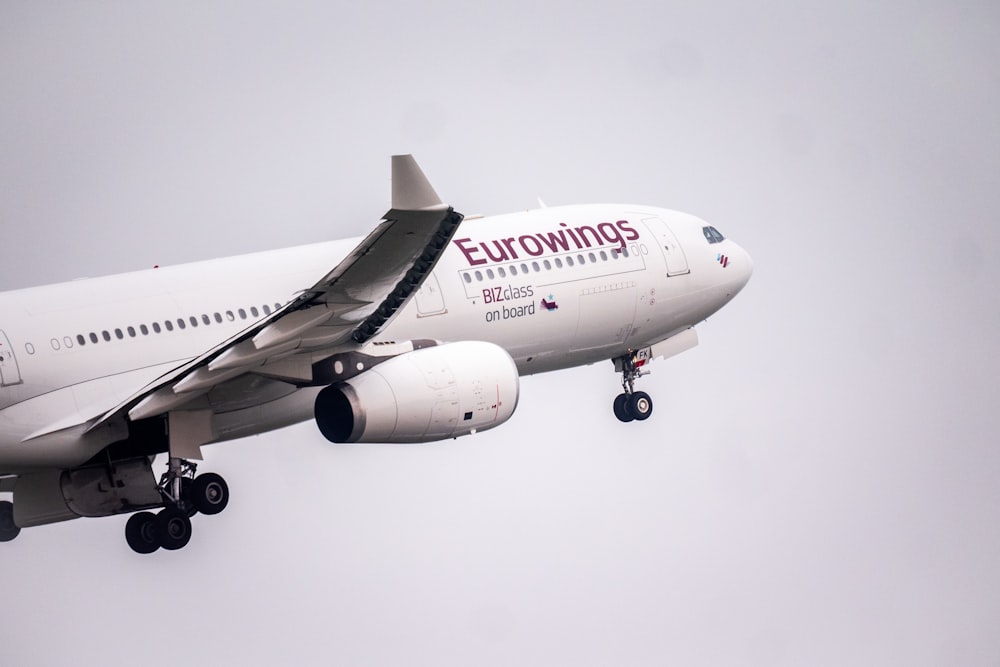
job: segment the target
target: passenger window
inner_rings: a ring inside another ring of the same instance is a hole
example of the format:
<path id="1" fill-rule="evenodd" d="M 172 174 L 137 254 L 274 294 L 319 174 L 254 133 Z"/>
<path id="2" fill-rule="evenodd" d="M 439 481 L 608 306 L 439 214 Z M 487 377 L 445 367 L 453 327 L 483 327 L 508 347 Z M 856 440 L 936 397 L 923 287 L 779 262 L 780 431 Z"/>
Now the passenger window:
<path id="1" fill-rule="evenodd" d="M 521 270 L 523 274 L 527 274 L 529 273 L 529 269 L 527 264 L 526 263 L 522 263 L 521 268 Z"/>
<path id="2" fill-rule="evenodd" d="M 115 335 L 117 339 L 121 340 L 124 338 L 124 334 L 120 328 L 116 328 L 114 331 Z"/>
<path id="3" fill-rule="evenodd" d="M 72 338 L 68 336 L 64 336 L 63 342 L 65 347 L 68 348 L 72 348 L 73 346 L 73 342 Z"/>
<path id="4" fill-rule="evenodd" d="M 506 272 L 504 268 L 502 267 L 498 267 L 498 273 L 499 277 L 504 278 L 506 277 Z"/>
<path id="5" fill-rule="evenodd" d="M 251 316 L 255 318 L 259 317 L 259 310 L 254 306 L 250 308 L 250 310 Z"/>
<path id="6" fill-rule="evenodd" d="M 178 318 L 177 321 L 178 328 L 182 330 L 186 328 L 186 324 L 183 318 Z"/>
<path id="7" fill-rule="evenodd" d="M 207 326 L 211 324 L 211 320 L 209 316 L 207 314 L 203 314 L 201 317 L 203 324 Z"/>
<path id="8" fill-rule="evenodd" d="M 552 266 L 550 261 L 547 259 L 542 261 L 545 269 L 547 270 L 551 270 Z"/>
<path id="9" fill-rule="evenodd" d="M 593 263 L 596 263 L 596 257 L 595 253 L 591 252 L 588 256 L 590 261 Z"/>
<path id="10" fill-rule="evenodd" d="M 127 329 L 128 335 L 133 338 L 136 336 L 136 331 L 134 327 L 128 325 Z"/>
<path id="11" fill-rule="evenodd" d="M 96 334 L 97 333 L 91 332 L 89 335 L 90 341 L 95 344 L 98 342 L 98 338 Z"/>
<path id="12" fill-rule="evenodd" d="M 554 261 L 556 268 L 561 268 L 563 267 L 563 263 L 561 259 L 559 258 L 555 258 Z"/>
<path id="13" fill-rule="evenodd" d="M 173 324 L 170 320 L 166 320 L 164 323 L 165 327 L 167 331 L 173 331 Z"/>
<path id="14" fill-rule="evenodd" d="M 225 313 L 227 319 L 231 322 L 235 321 L 235 316 L 233 312 L 229 310 L 228 309 Z"/>
<path id="15" fill-rule="evenodd" d="M 111 340 L 111 336 L 109 332 L 107 330 L 103 330 L 102 332 L 102 336 L 105 341 L 105 342 L 109 342 Z"/>
<path id="16" fill-rule="evenodd" d="M 516 276 L 517 274 L 517 268 L 515 265 L 511 265 L 509 268 L 512 276 Z"/>
<path id="17" fill-rule="evenodd" d="M 143 336 L 148 335 L 149 331 L 147 326 L 145 324 L 141 324 L 140 327 L 140 331 Z"/>
<path id="18" fill-rule="evenodd" d="M 86 342 L 83 336 L 78 334 L 76 337 L 77 339 L 78 344 L 82 346 L 86 344 Z"/>
<path id="19" fill-rule="evenodd" d="M 600 256 L 602 261 L 607 261 L 608 257 L 606 251 L 602 250 L 601 252 L 600 250 Z"/>
<path id="20" fill-rule="evenodd" d="M 566 258 L 566 262 L 569 267 L 573 267 L 574 265 L 574 261 L 572 257 L 571 256 L 567 256 Z"/>
<path id="21" fill-rule="evenodd" d="M 494 273 L 492 269 L 487 269 L 486 274 L 489 279 L 494 279 Z"/>
<path id="22" fill-rule="evenodd" d="M 472 281 L 471 275 L 467 272 L 465 272 L 464 274 L 463 272 L 463 277 L 466 283 L 471 283 Z"/>
<path id="23" fill-rule="evenodd" d="M 535 272 L 539 272 L 540 270 L 539 262 L 535 261 L 533 262 L 532 263 L 532 267 Z"/>
<path id="24" fill-rule="evenodd" d="M 242 308 L 241 308 L 237 311 L 240 318 L 241 319 L 245 320 L 247 317 L 246 311 Z"/>
<path id="25" fill-rule="evenodd" d="M 271 314 L 271 308 L 266 303 L 263 307 L 263 310 L 266 316 Z"/>
<path id="26" fill-rule="evenodd" d="M 223 319 L 220 313 L 216 312 L 214 315 L 215 321 L 218 323 L 222 323 Z"/>
<path id="27" fill-rule="evenodd" d="M 199 324 L 197 317 L 193 316 L 189 316 L 189 321 L 192 327 L 197 327 Z"/>
<path id="28" fill-rule="evenodd" d="M 161 333 L 161 328 L 158 322 L 153 322 L 152 324 L 152 328 L 154 332 L 158 334 Z"/>

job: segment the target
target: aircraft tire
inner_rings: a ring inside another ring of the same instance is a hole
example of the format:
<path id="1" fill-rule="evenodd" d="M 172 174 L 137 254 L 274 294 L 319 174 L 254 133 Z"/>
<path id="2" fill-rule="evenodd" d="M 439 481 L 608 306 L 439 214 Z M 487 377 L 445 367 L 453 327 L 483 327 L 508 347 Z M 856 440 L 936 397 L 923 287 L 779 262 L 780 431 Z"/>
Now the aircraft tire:
<path id="1" fill-rule="evenodd" d="M 650 396 L 645 392 L 635 392 L 629 397 L 627 407 L 630 414 L 633 418 L 640 421 L 647 419 L 651 416 L 653 408 L 653 404 Z"/>
<path id="2" fill-rule="evenodd" d="M 192 532 L 190 519 L 185 512 L 176 507 L 167 507 L 159 512 L 155 518 L 155 533 L 161 547 L 167 550 L 175 550 L 183 548 L 189 542 Z"/>
<path id="3" fill-rule="evenodd" d="M 620 421 L 624 423 L 631 422 L 634 418 L 628 407 L 629 397 L 626 393 L 622 393 L 615 398 L 613 406 L 615 416 Z"/>
<path id="4" fill-rule="evenodd" d="M 152 553 L 161 547 L 155 529 L 156 515 L 150 512 L 138 512 L 130 517 L 125 528 L 125 534 L 126 540 L 131 549 L 137 553 L 144 554 Z"/>
<path id="5" fill-rule="evenodd" d="M 191 500 L 198 512 L 207 515 L 217 514 L 224 510 L 228 504 L 229 498 L 229 491 L 226 482 L 220 475 L 213 473 L 205 473 L 195 478 L 191 488 Z"/>
<path id="6" fill-rule="evenodd" d="M 0 501 L 0 542 L 5 542 L 13 540 L 18 536 L 20 529 L 15 523 L 13 517 L 13 504 L 8 501 Z"/>

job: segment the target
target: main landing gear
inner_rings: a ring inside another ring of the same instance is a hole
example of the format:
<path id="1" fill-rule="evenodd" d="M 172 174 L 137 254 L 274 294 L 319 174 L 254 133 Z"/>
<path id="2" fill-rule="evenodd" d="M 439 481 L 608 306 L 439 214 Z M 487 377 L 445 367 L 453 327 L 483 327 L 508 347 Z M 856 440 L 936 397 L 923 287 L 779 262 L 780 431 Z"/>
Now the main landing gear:
<path id="1" fill-rule="evenodd" d="M 615 415 L 621 422 L 641 421 L 647 419 L 651 416 L 653 407 L 652 399 L 646 392 L 634 391 L 634 382 L 643 375 L 647 375 L 649 371 L 643 371 L 637 364 L 637 356 L 631 350 L 627 355 L 614 359 L 616 369 L 622 373 L 622 384 L 623 392 L 615 398 L 613 406 Z"/>
<path id="2" fill-rule="evenodd" d="M 126 541 L 135 552 L 144 554 L 153 552 L 162 547 L 167 550 L 176 550 L 185 546 L 190 540 L 192 531 L 191 518 L 196 513 L 210 515 L 219 513 L 227 506 L 229 498 L 228 486 L 222 477 L 214 473 L 205 473 L 195 477 L 196 465 L 183 459 L 170 458 L 167 470 L 162 477 L 158 486 L 165 507 L 157 513 L 146 511 L 139 512 L 130 517 L 125 528 Z"/>

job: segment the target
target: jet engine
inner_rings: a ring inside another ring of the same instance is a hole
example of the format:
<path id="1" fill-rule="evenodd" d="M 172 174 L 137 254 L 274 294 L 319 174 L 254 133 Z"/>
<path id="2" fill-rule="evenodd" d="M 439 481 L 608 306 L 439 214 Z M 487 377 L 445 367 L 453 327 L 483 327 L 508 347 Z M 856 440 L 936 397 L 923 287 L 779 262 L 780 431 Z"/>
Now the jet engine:
<path id="1" fill-rule="evenodd" d="M 401 354 L 348 380 L 328 386 L 318 394 L 315 405 L 315 418 L 320 430 L 327 439 L 335 443 L 377 442 L 382 443 L 419 443 L 451 438 L 495 427 L 507 421 L 516 409 L 519 393 L 519 376 L 514 362 L 503 348 L 487 342 L 469 341 L 445 344 Z"/>

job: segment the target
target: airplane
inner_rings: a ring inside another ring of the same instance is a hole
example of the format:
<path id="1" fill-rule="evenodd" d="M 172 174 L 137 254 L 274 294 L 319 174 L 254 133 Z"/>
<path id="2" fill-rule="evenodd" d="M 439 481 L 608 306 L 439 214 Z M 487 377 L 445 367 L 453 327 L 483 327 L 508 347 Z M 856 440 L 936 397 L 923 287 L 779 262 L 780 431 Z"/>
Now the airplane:
<path id="1" fill-rule="evenodd" d="M 137 553 L 182 549 L 190 541 L 194 514 L 219 514 L 229 503 L 228 485 L 216 472 L 196 473 L 203 447 L 313 419 L 323 437 L 334 443 L 423 443 L 466 436 L 497 427 L 512 417 L 519 399 L 519 376 L 612 360 L 622 388 L 611 406 L 620 422 L 644 421 L 652 415 L 652 398 L 634 387 L 653 359 L 670 357 L 697 345 L 695 326 L 723 307 L 748 283 L 754 266 L 748 252 L 706 222 L 686 213 L 642 205 L 576 205 L 542 208 L 500 216 L 464 216 L 443 202 L 411 155 L 392 156 L 391 208 L 367 236 L 0 293 L 0 492 L 13 497 L 0 502 L 0 541 L 12 541 L 23 528 L 72 519 L 132 513 L 125 526 L 126 543 Z M 166 454 L 166 470 L 157 479 L 153 466 L 159 454 Z"/>

